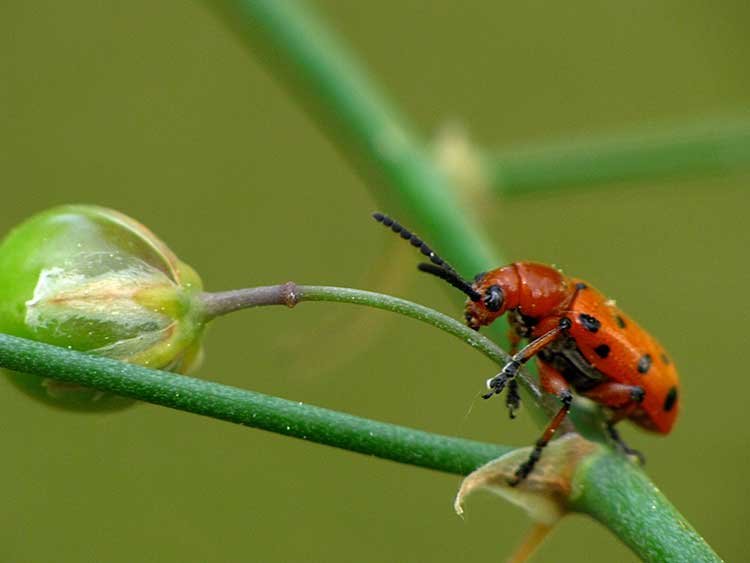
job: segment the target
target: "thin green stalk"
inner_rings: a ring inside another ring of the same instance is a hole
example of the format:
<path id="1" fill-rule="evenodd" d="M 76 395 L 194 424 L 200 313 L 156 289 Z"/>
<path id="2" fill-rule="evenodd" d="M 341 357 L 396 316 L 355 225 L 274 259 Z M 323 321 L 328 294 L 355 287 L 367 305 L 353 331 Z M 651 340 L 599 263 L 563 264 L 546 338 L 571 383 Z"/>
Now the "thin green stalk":
<path id="1" fill-rule="evenodd" d="M 501 367 L 510 360 L 510 356 L 492 341 L 476 331 L 448 316 L 432 309 L 403 299 L 384 294 L 350 288 L 326 286 L 298 285 L 292 282 L 280 285 L 257 287 L 214 293 L 204 293 L 201 297 L 204 317 L 208 320 L 239 310 L 258 306 L 281 305 L 293 307 L 302 302 L 333 302 L 367 306 L 396 313 L 428 324 L 458 338 L 483 354 Z M 542 395 L 533 380 L 522 369 L 518 374 L 534 399 L 538 401 L 542 399 Z M 557 410 L 553 405 L 550 412 Z"/>
<path id="2" fill-rule="evenodd" d="M 330 410 L 207 381 L 86 354 L 0 333 L 0 367 L 106 391 L 147 402 L 365 454 L 451 473 L 465 474 L 479 465 L 510 450 L 506 447 L 439 435 L 366 419 Z"/>
<path id="3" fill-rule="evenodd" d="M 203 313 L 208 320 L 239 310 L 258 306 L 279 305 L 293 307 L 302 302 L 311 301 L 334 302 L 361 305 L 397 313 L 429 324 L 461 339 L 501 366 L 508 361 L 511 357 L 494 343 L 478 332 L 450 317 L 433 309 L 407 300 L 381 293 L 342 287 L 303 285 L 287 282 L 286 284 L 248 288 L 223 292 L 201 294 Z"/>
<path id="4" fill-rule="evenodd" d="M 615 182 L 650 180 L 691 177 L 697 174 L 718 174 L 750 169 L 750 119 L 744 115 L 661 128 L 654 130 L 639 130 L 617 135 L 604 135 L 577 140 L 569 139 L 524 148 L 502 150 L 485 155 L 483 166 L 492 188 L 501 196 L 516 196 L 545 192 L 553 192 Z"/>

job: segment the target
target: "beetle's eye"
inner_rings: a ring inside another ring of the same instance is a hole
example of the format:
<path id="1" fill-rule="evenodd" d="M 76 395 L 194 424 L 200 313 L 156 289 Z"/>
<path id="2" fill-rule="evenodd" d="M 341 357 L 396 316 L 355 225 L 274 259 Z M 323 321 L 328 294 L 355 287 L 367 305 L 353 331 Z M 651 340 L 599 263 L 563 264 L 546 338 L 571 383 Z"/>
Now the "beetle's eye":
<path id="1" fill-rule="evenodd" d="M 499 285 L 497 284 L 490 286 L 486 289 L 483 300 L 485 306 L 489 311 L 494 312 L 500 311 L 504 301 L 504 297 L 502 289 Z"/>

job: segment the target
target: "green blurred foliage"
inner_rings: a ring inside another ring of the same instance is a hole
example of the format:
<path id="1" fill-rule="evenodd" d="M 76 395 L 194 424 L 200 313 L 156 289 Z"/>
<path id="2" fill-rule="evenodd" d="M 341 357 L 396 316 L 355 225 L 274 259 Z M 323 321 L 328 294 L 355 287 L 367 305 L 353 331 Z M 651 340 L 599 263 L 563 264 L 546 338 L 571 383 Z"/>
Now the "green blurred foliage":
<path id="1" fill-rule="evenodd" d="M 33 213 L 56 204 L 82 202 L 114 207 L 149 225 L 216 290 L 290 280 L 386 290 L 459 315 L 459 298 L 412 270 L 415 259 L 367 219 L 374 206 L 365 185 L 292 99 L 202 2 L 138 2 L 125 4 L 22 2 L 0 4 L 0 228 L 4 231 Z M 112 416 L 64 414 L 29 401 L 3 381 L 0 415 L 4 451 L 0 492 L 0 559 L 7 561 L 420 561 L 497 560 L 510 551 L 529 524 L 524 513 L 492 497 L 472 498 L 463 521 L 450 508 L 460 479 L 145 405 Z M 500 3 L 407 2 L 347 3 L 324 0 L 315 4 L 428 138 L 448 119 L 460 119 L 483 147 L 502 147 L 726 113 L 750 106 L 750 44 L 746 31 L 750 8 L 746 2 L 652 2 Z M 597 285 L 660 338 L 677 360 L 684 383 L 684 410 L 673 434 L 664 439 L 622 425 L 626 437 L 649 456 L 648 472 L 662 489 L 723 557 L 733 562 L 745 558 L 750 431 L 743 418 L 750 387 L 744 368 L 746 314 L 748 175 L 727 178 L 687 179 L 500 202 L 483 212 L 487 228 L 507 257 L 553 262 Z M 511 424 L 500 405 L 474 399 L 494 366 L 449 337 L 405 319 L 328 304 L 305 304 L 294 310 L 254 310 L 215 322 L 209 334 L 203 376 L 233 385 L 438 432 L 521 445 L 532 443 L 538 431 L 525 415 Z M 633 556 L 599 525 L 580 516 L 565 520 L 535 560 L 633 560 Z"/>

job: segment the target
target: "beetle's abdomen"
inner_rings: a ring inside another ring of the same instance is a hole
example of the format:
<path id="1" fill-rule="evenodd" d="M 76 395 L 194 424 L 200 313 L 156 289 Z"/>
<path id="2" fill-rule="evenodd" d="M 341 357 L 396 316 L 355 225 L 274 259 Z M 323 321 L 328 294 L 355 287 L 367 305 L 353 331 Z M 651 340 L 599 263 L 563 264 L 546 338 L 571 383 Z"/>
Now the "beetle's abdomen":
<path id="1" fill-rule="evenodd" d="M 573 281 L 586 286 L 579 291 L 565 316 L 572 322 L 569 334 L 586 360 L 609 380 L 629 385 L 642 387 L 645 392 L 644 399 L 636 411 L 629 415 L 630 419 L 644 428 L 661 433 L 669 433 L 676 418 L 679 408 L 679 385 L 677 372 L 670 358 L 656 339 L 640 327 L 600 293 L 580 280 Z"/>

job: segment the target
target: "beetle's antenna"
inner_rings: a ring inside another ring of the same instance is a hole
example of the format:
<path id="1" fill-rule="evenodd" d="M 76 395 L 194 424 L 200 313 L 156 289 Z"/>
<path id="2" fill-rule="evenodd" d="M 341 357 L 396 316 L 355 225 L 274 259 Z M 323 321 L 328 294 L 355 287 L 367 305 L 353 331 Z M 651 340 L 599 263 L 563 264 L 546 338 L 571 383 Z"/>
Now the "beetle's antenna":
<path id="1" fill-rule="evenodd" d="M 417 266 L 420 271 L 431 274 L 447 282 L 467 295 L 472 301 L 476 302 L 481 299 L 481 295 L 476 291 L 472 287 L 467 281 L 462 278 L 453 270 L 449 270 L 427 263 L 421 263 Z"/>
<path id="2" fill-rule="evenodd" d="M 374 219 L 398 234 L 404 239 L 410 242 L 412 246 L 418 248 L 422 254 L 428 258 L 432 264 L 424 263 L 418 265 L 419 270 L 436 276 L 444 280 L 464 293 L 473 301 L 479 301 L 481 298 L 480 294 L 472 288 L 471 284 L 461 277 L 450 264 L 445 261 L 438 255 L 423 241 L 416 235 L 408 230 L 393 219 L 385 215 L 376 212 L 372 215 Z"/>

